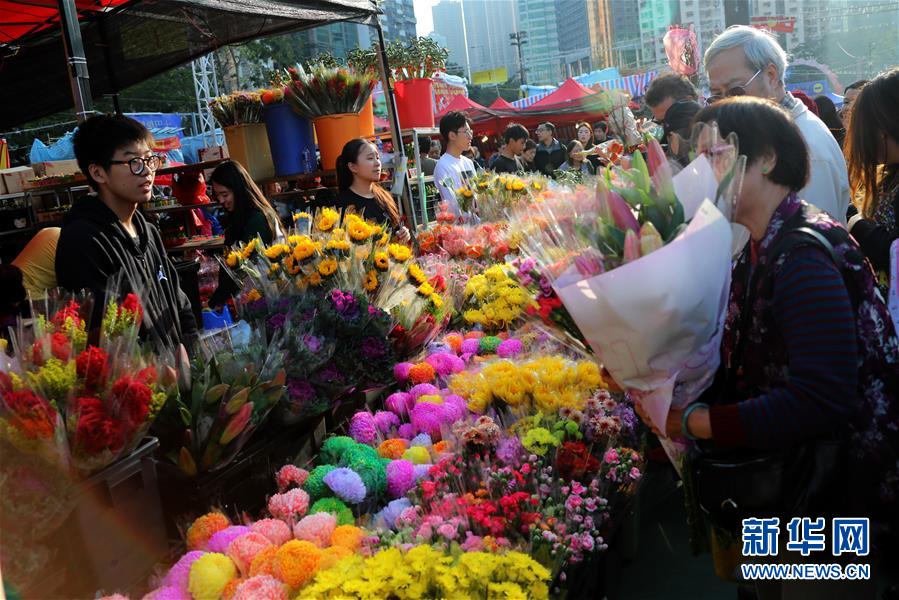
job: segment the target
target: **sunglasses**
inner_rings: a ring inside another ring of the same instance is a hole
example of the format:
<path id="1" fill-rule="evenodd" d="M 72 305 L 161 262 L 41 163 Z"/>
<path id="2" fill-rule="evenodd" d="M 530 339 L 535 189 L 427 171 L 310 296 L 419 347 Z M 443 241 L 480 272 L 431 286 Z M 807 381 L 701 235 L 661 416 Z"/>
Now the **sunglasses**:
<path id="1" fill-rule="evenodd" d="M 760 68 L 746 83 L 732 87 L 723 94 L 716 94 L 707 98 L 707 104 L 712 104 L 728 97 L 742 96 L 746 95 L 746 87 L 748 87 L 761 72 Z"/>

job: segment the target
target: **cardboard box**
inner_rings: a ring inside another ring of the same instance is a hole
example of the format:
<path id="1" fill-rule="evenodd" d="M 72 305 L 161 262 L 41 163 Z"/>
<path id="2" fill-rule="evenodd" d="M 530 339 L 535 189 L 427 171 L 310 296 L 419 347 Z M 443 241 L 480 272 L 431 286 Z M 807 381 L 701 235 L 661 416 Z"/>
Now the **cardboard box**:
<path id="1" fill-rule="evenodd" d="M 69 160 L 48 161 L 37 163 L 32 165 L 36 176 L 61 176 L 74 174 L 81 172 L 75 159 L 67 159 Z"/>
<path id="2" fill-rule="evenodd" d="M 7 193 L 16 193 L 23 192 L 28 181 L 35 178 L 35 173 L 32 167 L 28 166 L 21 166 L 0 171 L 6 187 Z"/>

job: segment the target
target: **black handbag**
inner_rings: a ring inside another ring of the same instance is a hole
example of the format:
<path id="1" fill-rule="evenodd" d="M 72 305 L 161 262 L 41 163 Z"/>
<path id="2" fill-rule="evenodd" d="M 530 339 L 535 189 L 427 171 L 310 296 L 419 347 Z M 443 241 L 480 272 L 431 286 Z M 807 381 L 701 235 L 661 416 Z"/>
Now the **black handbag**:
<path id="1" fill-rule="evenodd" d="M 739 530 L 742 520 L 748 518 L 779 517 L 783 520 L 795 516 L 833 516 L 848 504 L 848 487 L 846 483 L 848 455 L 848 436 L 843 432 L 810 440 L 790 448 L 774 450 L 759 450 L 741 449 L 726 451 L 710 449 L 707 444 L 700 444 L 698 453 L 689 461 L 692 484 L 699 506 L 712 523 L 721 528 L 732 531 Z M 737 371 L 743 350 L 756 281 L 762 268 L 758 268 L 752 276 L 745 303 L 743 325 L 730 368 L 722 366 L 706 397 L 735 398 Z M 773 264 L 778 256 L 790 248 L 807 243 L 819 244 L 828 250 L 839 269 L 841 262 L 827 239 L 812 228 L 801 227 L 789 230 L 773 250 L 768 264 Z"/>

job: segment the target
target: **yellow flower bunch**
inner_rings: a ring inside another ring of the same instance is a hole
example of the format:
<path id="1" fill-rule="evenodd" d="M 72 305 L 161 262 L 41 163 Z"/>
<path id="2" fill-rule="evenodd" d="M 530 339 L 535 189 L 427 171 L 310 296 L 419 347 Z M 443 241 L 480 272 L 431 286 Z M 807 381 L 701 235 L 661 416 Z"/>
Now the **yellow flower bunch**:
<path id="1" fill-rule="evenodd" d="M 295 236 L 299 238 L 294 242 L 291 254 L 296 262 L 300 262 L 308 259 L 313 256 L 317 248 L 315 243 L 309 236 Z"/>
<path id="2" fill-rule="evenodd" d="M 484 413 L 493 402 L 501 402 L 527 413 L 538 411 L 548 414 L 557 412 L 561 408 L 583 410 L 586 402 L 596 390 L 607 388 L 597 364 L 590 360 L 572 361 L 557 355 L 552 355 L 521 362 L 500 360 L 488 363 L 477 373 L 465 372 L 454 375 L 450 382 L 450 389 L 467 400 L 469 409 L 477 413 Z"/>
<path id="3" fill-rule="evenodd" d="M 366 274 L 365 279 L 363 284 L 366 291 L 371 292 L 375 291 L 378 287 L 379 283 L 376 270 L 371 270 Z"/>
<path id="4" fill-rule="evenodd" d="M 340 214 L 335 210 L 331 208 L 323 208 L 318 214 L 315 225 L 318 230 L 322 232 L 326 232 L 331 230 L 336 225 L 340 218 Z"/>
<path id="5" fill-rule="evenodd" d="M 309 213 L 305 212 L 297 212 L 293 214 L 293 221 L 296 222 L 302 219 L 306 219 L 307 220 L 311 219 L 311 215 Z"/>
<path id="6" fill-rule="evenodd" d="M 427 277 L 421 267 L 414 263 L 410 263 L 407 269 L 407 273 L 409 278 L 414 284 L 419 285 L 423 284 L 427 281 Z"/>
<path id="7" fill-rule="evenodd" d="M 463 553 L 456 558 L 430 546 L 414 546 L 405 553 L 396 548 L 384 550 L 369 558 L 356 555 L 342 559 L 333 568 L 319 571 L 311 583 L 300 592 L 299 599 L 340 598 L 386 598 L 407 599 L 432 597 L 471 600 L 486 598 L 515 598 L 541 600 L 548 599 L 549 571 L 526 554 L 515 552 L 504 554 L 481 552 Z"/>
<path id="8" fill-rule="evenodd" d="M 379 251 L 374 254 L 373 262 L 376 268 L 381 271 L 385 271 L 390 265 L 388 253 L 383 251 Z"/>
<path id="9" fill-rule="evenodd" d="M 259 238 L 254 238 L 248 243 L 243 247 L 241 254 L 243 259 L 246 260 L 250 258 L 256 250 L 258 246 L 259 242 Z"/>
<path id="10" fill-rule="evenodd" d="M 260 300 L 262 296 L 258 289 L 254 288 L 247 293 L 246 298 L 248 302 L 254 302 Z"/>
<path id="11" fill-rule="evenodd" d="M 410 247 L 400 244 L 390 244 L 388 247 L 388 252 L 393 259 L 398 262 L 405 262 L 413 255 Z"/>
<path id="12" fill-rule="evenodd" d="M 333 275 L 337 271 L 338 264 L 336 260 L 332 258 L 326 258 L 319 262 L 318 267 L 318 272 L 321 276 L 325 276 L 325 277 Z"/>
<path id="13" fill-rule="evenodd" d="M 286 255 L 290 254 L 291 248 L 286 244 L 275 244 L 264 249 L 263 253 L 269 260 L 278 261 Z"/>
<path id="14" fill-rule="evenodd" d="M 506 328 L 513 322 L 520 317 L 522 313 L 533 301 L 525 289 L 514 279 L 508 276 L 501 265 L 494 265 L 481 274 L 471 277 L 465 287 L 465 304 L 470 307 L 463 312 L 463 317 L 468 323 L 481 325 L 488 330 L 498 330 Z"/>
<path id="15" fill-rule="evenodd" d="M 346 229 L 351 239 L 357 243 L 361 243 L 367 240 L 372 236 L 374 228 L 358 215 L 351 214 L 346 217 L 345 222 Z"/>
<path id="16" fill-rule="evenodd" d="M 336 238 L 332 238 L 325 244 L 325 249 L 335 252 L 348 252 L 350 248 L 350 243 L 344 239 Z"/>
<path id="17" fill-rule="evenodd" d="M 227 266 L 232 268 L 236 268 L 241 261 L 241 254 L 236 251 L 230 251 L 226 259 Z"/>

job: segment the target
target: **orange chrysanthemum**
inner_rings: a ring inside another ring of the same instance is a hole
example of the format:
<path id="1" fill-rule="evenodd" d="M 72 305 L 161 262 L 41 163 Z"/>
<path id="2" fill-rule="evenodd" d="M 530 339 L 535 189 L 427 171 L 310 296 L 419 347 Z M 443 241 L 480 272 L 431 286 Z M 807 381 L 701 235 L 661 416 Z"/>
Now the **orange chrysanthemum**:
<path id="1" fill-rule="evenodd" d="M 226 516 L 217 512 L 211 512 L 195 520 L 188 530 L 186 537 L 187 545 L 189 550 L 203 550 L 211 537 L 216 533 L 230 526 L 231 524 Z"/>
<path id="2" fill-rule="evenodd" d="M 393 460 L 399 460 L 409 445 L 404 439 L 395 438 L 397 439 L 388 439 L 381 443 L 378 448 L 379 456 Z"/>
<path id="3" fill-rule="evenodd" d="M 412 366 L 409 371 L 409 375 L 410 381 L 414 384 L 430 383 L 434 381 L 436 374 L 435 370 L 429 363 L 423 362 Z"/>
<path id="4" fill-rule="evenodd" d="M 222 600 L 231 600 L 233 597 L 238 586 L 247 579 L 241 578 L 234 578 L 229 581 L 226 585 L 222 593 Z"/>
<path id="5" fill-rule="evenodd" d="M 444 338 L 444 342 L 457 354 L 461 353 L 463 338 L 460 334 L 456 333 L 449 333 Z"/>
<path id="6" fill-rule="evenodd" d="M 312 542 L 292 540 L 283 545 L 276 552 L 273 563 L 274 571 L 274 576 L 292 588 L 298 588 L 304 585 L 314 577 L 318 569 L 321 558 L 321 550 Z"/>
<path id="7" fill-rule="evenodd" d="M 331 536 L 331 545 L 344 547 L 354 552 L 361 547 L 364 532 L 358 527 L 351 525 L 341 525 L 335 528 Z"/>
<path id="8" fill-rule="evenodd" d="M 322 553 L 319 565 L 320 570 L 326 570 L 333 567 L 342 559 L 353 555 L 354 552 L 342 546 L 333 546 L 323 550 Z"/>
<path id="9" fill-rule="evenodd" d="M 264 549 L 258 553 L 251 563 L 249 573 L 250 578 L 259 575 L 268 575 L 275 576 L 274 569 L 274 559 L 279 547 L 273 545 Z"/>

